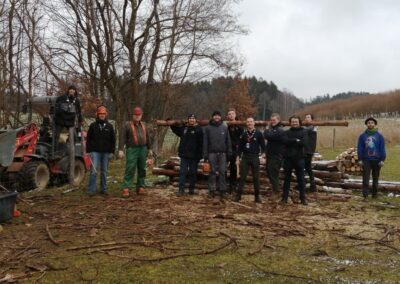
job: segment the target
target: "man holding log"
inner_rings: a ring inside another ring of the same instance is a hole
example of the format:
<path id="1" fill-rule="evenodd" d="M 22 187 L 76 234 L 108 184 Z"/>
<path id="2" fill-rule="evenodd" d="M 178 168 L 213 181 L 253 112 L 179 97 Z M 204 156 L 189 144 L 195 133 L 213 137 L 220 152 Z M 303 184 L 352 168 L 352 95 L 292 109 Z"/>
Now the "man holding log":
<path id="1" fill-rule="evenodd" d="M 273 193 L 279 193 L 279 177 L 280 169 L 282 165 L 282 161 L 284 149 L 283 139 L 285 134 L 283 127 L 280 121 L 280 115 L 276 113 L 273 113 L 270 118 L 270 123 L 264 132 L 264 137 L 267 141 L 266 150 L 267 161 L 266 165 L 267 175 L 272 187 Z"/>
<path id="2" fill-rule="evenodd" d="M 359 163 L 363 168 L 363 189 L 362 193 L 365 201 L 367 199 L 369 192 L 369 179 L 372 171 L 372 197 L 376 199 L 377 194 L 380 170 L 384 165 L 384 162 L 386 158 L 385 141 L 383 136 L 378 130 L 377 126 L 377 121 L 374 117 L 370 117 L 365 120 L 365 124 L 367 128 L 364 133 L 359 136 L 358 143 L 357 151 L 358 153 Z"/>
<path id="3" fill-rule="evenodd" d="M 239 144 L 240 138 L 243 132 L 243 127 L 236 125 L 229 125 L 228 128 L 232 145 L 232 155 L 229 160 L 229 184 L 228 193 L 237 192 L 237 168 L 235 163 L 237 158 L 239 155 Z M 237 121 L 236 110 L 233 108 L 229 108 L 227 114 L 227 121 Z"/>
<path id="4" fill-rule="evenodd" d="M 316 186 L 313 172 L 312 167 L 312 159 L 314 155 L 316 149 L 317 133 L 317 126 L 313 126 L 311 123 L 313 122 L 313 115 L 311 114 L 306 114 L 304 120 L 305 126 L 304 128 L 306 129 L 308 137 L 307 143 L 305 146 L 305 153 L 306 151 L 305 160 L 305 170 L 309 177 L 310 183 L 310 191 L 316 191 Z"/>
<path id="5" fill-rule="evenodd" d="M 123 197 L 129 197 L 132 187 L 133 179 L 137 169 L 136 193 L 139 194 L 144 192 L 146 169 L 146 161 L 147 155 L 152 156 L 151 143 L 147 126 L 142 120 L 143 110 L 139 107 L 135 107 L 133 110 L 133 115 L 132 120 L 125 123 L 121 136 L 122 145 L 125 145 L 126 153 L 126 163 L 125 174 L 123 184 Z M 119 158 L 124 158 L 124 153 L 121 148 L 118 153 Z"/>
<path id="6" fill-rule="evenodd" d="M 304 181 L 304 166 L 305 146 L 307 142 L 308 135 L 304 129 L 301 125 L 301 121 L 300 117 L 296 116 L 289 117 L 290 129 L 285 131 L 284 141 L 285 147 L 283 167 L 284 167 L 284 182 L 283 193 L 281 203 L 284 204 L 288 202 L 289 193 L 292 174 L 293 169 L 295 170 L 295 174 L 297 179 L 297 187 L 299 191 L 301 204 L 307 205 L 305 194 Z"/>
<path id="7" fill-rule="evenodd" d="M 205 162 L 210 162 L 211 168 L 208 179 L 208 197 L 213 198 L 215 194 L 217 179 L 218 174 L 218 182 L 220 194 L 220 198 L 223 199 L 226 191 L 226 184 L 225 177 L 227 161 L 232 154 L 232 146 L 228 129 L 228 127 L 222 120 L 220 111 L 214 111 L 212 114 L 212 118 L 209 123 L 204 129 L 203 148 L 203 156 Z"/>
<path id="8" fill-rule="evenodd" d="M 179 148 L 178 149 L 180 160 L 179 185 L 179 189 L 176 196 L 184 196 L 184 191 L 186 176 L 189 175 L 189 194 L 192 195 L 194 194 L 196 180 L 197 176 L 197 172 L 198 164 L 202 156 L 203 132 L 202 128 L 197 124 L 196 118 L 194 114 L 189 114 L 187 120 L 187 125 L 181 126 L 171 126 L 171 130 L 180 138 Z"/>
<path id="9" fill-rule="evenodd" d="M 254 191 L 255 201 L 257 203 L 261 203 L 260 192 L 260 178 L 259 174 L 260 166 L 259 155 L 260 151 L 264 156 L 265 146 L 265 141 L 262 133 L 255 129 L 255 125 L 254 118 L 250 117 L 246 119 L 246 124 L 247 128 L 241 136 L 239 143 L 239 157 L 237 157 L 238 160 L 241 156 L 240 165 L 240 179 L 239 186 L 237 194 L 235 198 L 235 202 L 239 202 L 241 199 L 241 197 L 249 169 L 251 169 L 253 178 Z"/>

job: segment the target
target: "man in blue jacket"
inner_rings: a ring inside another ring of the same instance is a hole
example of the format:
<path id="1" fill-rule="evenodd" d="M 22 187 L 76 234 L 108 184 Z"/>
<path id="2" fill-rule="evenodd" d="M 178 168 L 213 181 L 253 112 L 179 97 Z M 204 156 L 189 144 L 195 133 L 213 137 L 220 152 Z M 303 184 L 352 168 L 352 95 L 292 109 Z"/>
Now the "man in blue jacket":
<path id="1" fill-rule="evenodd" d="M 359 136 L 357 149 L 358 153 L 359 163 L 363 168 L 363 191 L 362 193 L 365 201 L 367 199 L 369 191 L 369 178 L 372 171 L 372 197 L 377 198 L 378 183 L 380 171 L 381 167 L 383 167 L 386 156 L 385 143 L 384 138 L 381 133 L 379 133 L 376 127 L 378 121 L 372 117 L 370 117 L 365 120 L 365 124 L 368 128 Z"/>
<path id="2" fill-rule="evenodd" d="M 183 126 L 171 126 L 171 130 L 180 138 L 180 142 L 178 150 L 180 159 L 180 165 L 179 188 L 177 195 L 180 196 L 184 195 L 184 191 L 186 176 L 189 175 L 189 194 L 192 195 L 194 194 L 196 180 L 197 174 L 198 163 L 202 156 L 203 132 L 201 127 L 197 123 L 196 118 L 194 114 L 189 114 L 188 116 L 187 125 Z"/>

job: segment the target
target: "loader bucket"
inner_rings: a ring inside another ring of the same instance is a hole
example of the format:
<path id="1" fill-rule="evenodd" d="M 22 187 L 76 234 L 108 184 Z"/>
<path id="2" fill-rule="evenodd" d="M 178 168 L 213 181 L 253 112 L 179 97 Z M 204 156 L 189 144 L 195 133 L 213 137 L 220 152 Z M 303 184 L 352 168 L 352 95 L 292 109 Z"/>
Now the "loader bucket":
<path id="1" fill-rule="evenodd" d="M 7 167 L 12 164 L 14 156 L 16 140 L 17 132 L 19 131 L 15 130 L 7 130 L 7 131 L 0 133 L 0 166 Z"/>

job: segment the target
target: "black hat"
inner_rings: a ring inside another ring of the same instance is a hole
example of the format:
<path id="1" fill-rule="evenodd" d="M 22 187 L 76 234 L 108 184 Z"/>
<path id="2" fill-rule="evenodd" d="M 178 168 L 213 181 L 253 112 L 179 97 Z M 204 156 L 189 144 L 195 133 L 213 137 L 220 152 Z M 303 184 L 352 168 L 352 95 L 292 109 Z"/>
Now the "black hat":
<path id="1" fill-rule="evenodd" d="M 377 125 L 377 120 L 376 119 L 372 117 L 368 117 L 365 121 L 365 125 L 367 125 L 368 121 L 372 121 L 376 124 L 374 125 Z"/>
<path id="2" fill-rule="evenodd" d="M 222 115 L 220 111 L 217 110 L 212 113 L 212 117 L 217 115 L 222 117 Z"/>
<path id="3" fill-rule="evenodd" d="M 196 120 L 196 118 L 195 114 L 192 113 L 187 116 L 188 120 L 190 118 L 195 118 Z"/>
<path id="4" fill-rule="evenodd" d="M 68 88 L 68 90 L 74 89 L 73 90 L 77 91 L 76 87 L 74 85 L 70 85 Z"/>

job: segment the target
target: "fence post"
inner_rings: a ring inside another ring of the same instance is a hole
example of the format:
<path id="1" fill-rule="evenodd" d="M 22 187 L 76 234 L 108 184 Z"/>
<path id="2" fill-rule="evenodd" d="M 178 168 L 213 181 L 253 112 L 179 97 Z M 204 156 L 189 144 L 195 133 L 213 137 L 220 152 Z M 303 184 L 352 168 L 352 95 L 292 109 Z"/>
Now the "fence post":
<path id="1" fill-rule="evenodd" d="M 333 128 L 333 137 L 332 146 L 333 150 L 335 150 L 335 146 L 336 132 L 336 128 Z"/>

